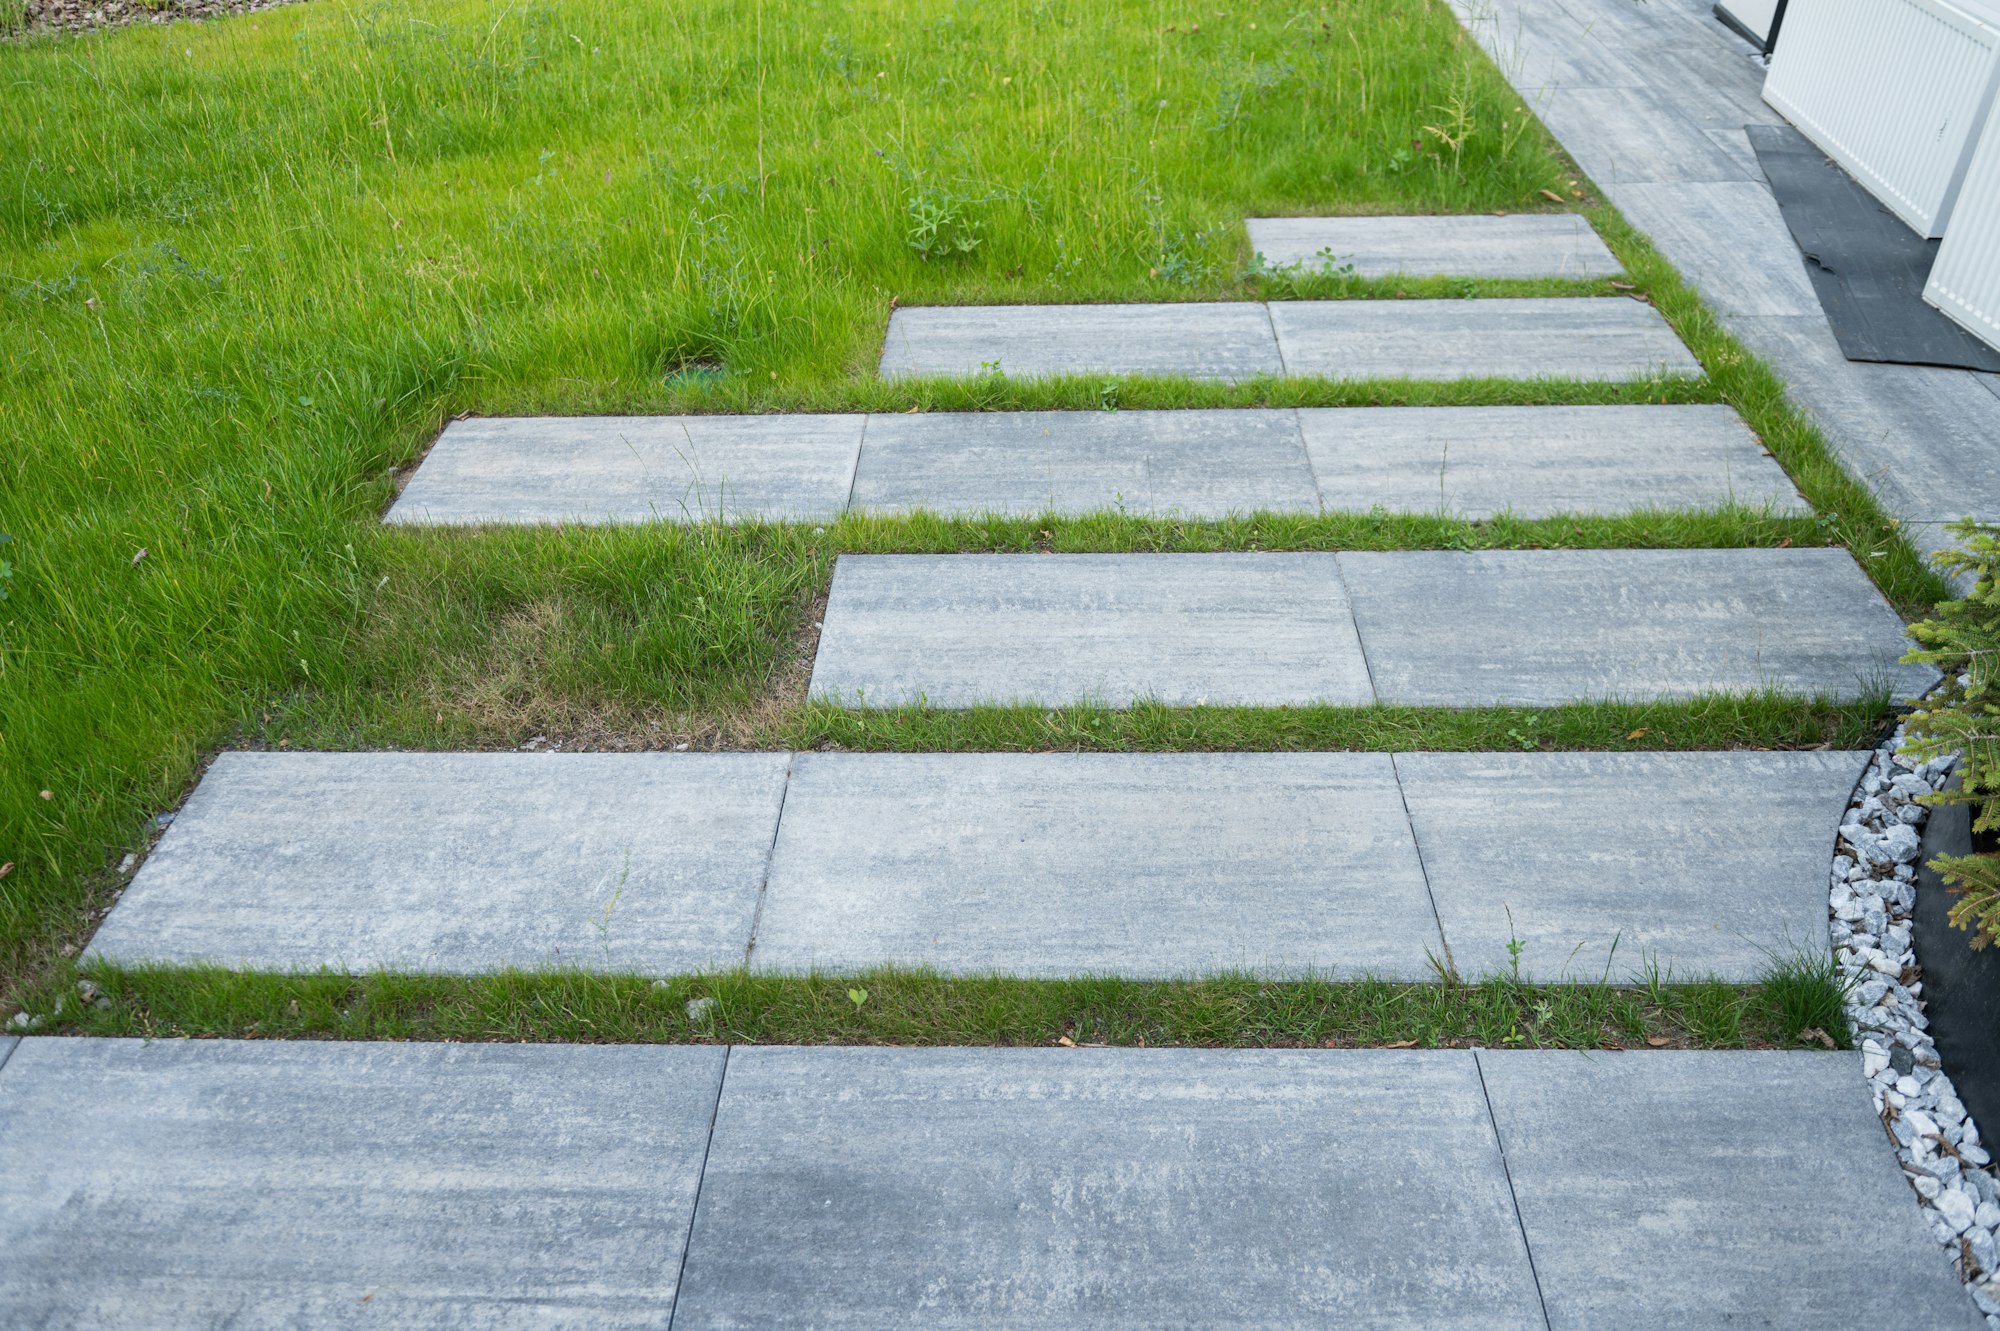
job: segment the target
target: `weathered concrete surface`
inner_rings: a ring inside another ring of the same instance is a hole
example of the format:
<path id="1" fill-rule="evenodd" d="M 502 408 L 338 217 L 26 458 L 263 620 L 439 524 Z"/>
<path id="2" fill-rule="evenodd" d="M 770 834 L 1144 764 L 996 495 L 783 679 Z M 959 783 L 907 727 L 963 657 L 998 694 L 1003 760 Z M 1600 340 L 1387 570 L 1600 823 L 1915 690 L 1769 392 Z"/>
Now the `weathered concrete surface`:
<path id="1" fill-rule="evenodd" d="M 1447 381 L 1475 378 L 1611 380 L 1645 379 L 1661 372 L 1700 376 L 1700 366 L 1652 306 L 1624 298 L 1456 300 L 1282 301 L 1269 305 L 1287 375 L 1351 380 L 1392 379 Z"/>
<path id="2" fill-rule="evenodd" d="M 1775 958 L 1827 949 L 1826 868 L 1848 796 L 1870 760 L 1867 752 L 1498 753 L 1398 753 L 1396 767 L 1452 960 L 1468 979 L 1510 972 L 1509 941 L 1521 942 L 1520 974 L 1534 982 L 1625 980 L 1653 965 L 1681 980 L 1707 975 L 1742 984 L 1759 980 Z"/>
<path id="3" fill-rule="evenodd" d="M 859 510 L 884 514 L 926 510 L 941 514 L 1072 515 L 1099 512 L 1206 518 L 1261 512 L 1318 512 L 1319 501 L 1294 412 L 1287 410 L 1120 411 L 937 413 L 870 416 L 852 501 Z"/>
<path id="4" fill-rule="evenodd" d="M 1702 125 L 1683 114 L 1673 97 L 1648 88 L 1615 89 L 1573 88 L 1551 90 L 1535 108 L 1545 124 L 1583 163 L 1597 183 L 1613 190 L 1634 182 L 1713 182 L 1756 178 L 1704 133 Z"/>
<path id="5" fill-rule="evenodd" d="M 160 1041 L 35 1038 L 22 1043 L 0 1077 L 0 1323 L 10 1328 L 113 1327 L 658 1328 L 671 1312 L 725 1053 L 716 1048 L 270 1041 Z"/>
<path id="6" fill-rule="evenodd" d="M 859 415 L 677 416 L 673 417 L 562 417 L 460 420 L 449 424 L 385 519 L 391 524 L 438 524 L 831 519 L 846 508 L 865 419 Z"/>
<path id="7" fill-rule="evenodd" d="M 1755 180 L 1707 182 L 1633 183 L 1619 190 L 1619 204 L 1629 220 L 1661 244 L 1679 247 L 1706 244 L 1706 237 L 1728 234 L 1733 240 L 1713 256 L 1707 302 L 1724 313 L 1751 316 L 1821 316 L 1820 304 L 1782 216 L 1760 170 Z"/>
<path id="8" fill-rule="evenodd" d="M 708 1163 L 675 1326 L 681 1331 L 757 1328 L 880 1329 L 1244 1327 L 1429 1331 L 1541 1327 L 1539 1308 L 1472 1059 L 1461 1052 L 780 1048 L 734 1050 Z"/>
<path id="9" fill-rule="evenodd" d="M 1271 267 L 1344 268 L 1360 278 L 1436 275 L 1507 279 L 1586 278 L 1619 274 L 1623 269 L 1584 217 L 1574 214 L 1251 218 L 1246 223 L 1253 253 L 1262 254 Z"/>
<path id="10" fill-rule="evenodd" d="M 892 963 L 966 975 L 1171 977 L 1249 969 L 1280 976 L 1316 971 L 1426 979 L 1438 944 L 1432 910 L 1389 760 L 1382 754 L 801 754 L 796 760 L 751 963 L 760 970 L 850 970 Z"/>
<path id="11" fill-rule="evenodd" d="M 1017 379 L 1077 374 L 1150 374 L 1233 381 L 1283 372 L 1265 306 L 1248 302 L 1212 303 L 1033 306 L 944 306 L 899 308 L 892 313 L 880 366 L 883 377 L 973 376 L 996 371 Z"/>
<path id="12" fill-rule="evenodd" d="M 1890 1326 L 1975 1330 L 1983 1325 L 1926 1225 L 1876 1118 L 1854 1054 L 1801 1051 L 1481 1052 L 1478 1058 L 1553 1331 L 1687 1331 L 1691 1328 L 1748 1325 L 1791 1331 Z"/>
<path id="13" fill-rule="evenodd" d="M 1339 559 L 1375 687 L 1385 702 L 1430 706 L 1549 705 L 1592 699 L 1686 698 L 1707 693 L 1765 690 L 1853 697 L 1886 683 L 1899 699 L 1917 695 L 1936 677 L 1930 668 L 1897 664 L 1908 645 L 1901 620 L 1843 548 L 1342 553 Z"/>
<path id="14" fill-rule="evenodd" d="M 1732 408 L 1722 405 L 1304 409 L 1298 415 L 1327 510 L 1366 511 L 1378 505 L 1391 512 L 1441 512 L 1480 520 L 1504 513 L 1530 518 L 1567 514 L 1616 514 L 1651 508 L 1699 509 L 1735 504 L 1789 513 L 1809 511 L 1793 484 Z"/>
<path id="15" fill-rule="evenodd" d="M 218 758 L 83 955 L 120 964 L 209 962 L 248 969 L 453 972 L 558 966 L 665 974 L 740 964 L 747 944 L 790 759 L 784 754 L 227 753 Z"/>
<path id="16" fill-rule="evenodd" d="M 1304 553 L 1225 554 L 841 556 L 836 568 L 811 682 L 811 696 L 876 708 L 924 701 L 942 708 L 1013 702 L 1060 704 L 1090 700 L 1116 706 L 1147 698 L 1178 705 L 1364 703 L 1373 696 L 1333 555 Z"/>

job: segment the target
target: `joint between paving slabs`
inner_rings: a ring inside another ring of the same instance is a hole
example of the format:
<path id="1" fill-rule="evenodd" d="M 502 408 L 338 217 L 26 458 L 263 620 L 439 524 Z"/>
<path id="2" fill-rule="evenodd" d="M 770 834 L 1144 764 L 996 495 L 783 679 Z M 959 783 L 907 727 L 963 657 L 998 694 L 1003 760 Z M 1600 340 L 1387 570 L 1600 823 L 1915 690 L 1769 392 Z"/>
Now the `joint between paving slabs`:
<path id="1" fill-rule="evenodd" d="M 744 966 L 748 968 L 756 943 L 767 896 L 777 840 L 781 829 L 785 805 L 788 799 L 790 782 L 798 756 L 797 752 L 788 753 L 779 805 L 766 855 L 765 871 L 761 878 L 759 892 L 744 953 Z"/>
<path id="2" fill-rule="evenodd" d="M 1433 912 L 1433 921 L 1442 961 L 1440 982 L 1449 983 L 1457 977 L 1458 972 L 1443 929 L 1441 912 L 1436 901 L 1422 847 L 1407 800 L 1407 794 L 1401 777 L 1396 753 L 1392 751 L 1388 755 L 1391 765 L 1392 777 L 1412 840 L 1412 845 L 1425 881 L 1427 898 Z"/>
<path id="3" fill-rule="evenodd" d="M 1509 1165 L 1504 1141 L 1484 1078 L 1482 1050 L 1476 1047 L 1471 1050 L 1476 1076 L 1479 1081 L 1500 1161 L 1523 1246 L 1545 1327 L 1553 1327 L 1525 1223 Z"/>
<path id="4" fill-rule="evenodd" d="M 1304 423 L 1301 408 L 1295 407 L 1290 409 L 1301 453 L 1308 475 L 1311 479 L 1315 490 L 1315 499 L 1319 514 L 1326 515 L 1329 511 L 1325 500 L 1322 486 L 1304 432 Z M 1350 616 L 1352 614 L 1350 600 Z M 1343 578 L 1343 592 L 1345 587 Z"/>
<path id="5" fill-rule="evenodd" d="M 1368 680 L 1372 702 L 1379 705 L 1383 700 L 1366 648 L 1366 643 L 1361 631 L 1355 609 L 1355 602 L 1345 576 L 1344 562 L 1339 551 L 1331 552 L 1331 561 L 1345 601 L 1349 608 L 1350 624 L 1355 635 L 1357 650 L 1361 657 Z M 1317 476 L 1314 482 L 1317 488 Z"/>
<path id="6" fill-rule="evenodd" d="M 3 1072 L 13 1053 L 20 1043 L 18 1037 L 0 1042 L 0 1072 Z"/>
<path id="7" fill-rule="evenodd" d="M 864 452 L 867 429 L 873 413 L 863 413 L 853 466 L 850 472 L 849 483 L 845 499 L 840 511 L 842 514 L 853 511 L 855 489 L 858 485 L 858 475 Z"/>
<path id="8" fill-rule="evenodd" d="M 1282 343 L 1275 326 L 1275 319 L 1272 313 L 1270 301 L 1260 302 L 1272 336 L 1274 351 L 1280 363 L 1280 377 L 1289 377 L 1289 368 L 1286 361 Z M 1303 435 L 1301 430 L 1302 445 Z"/>
<path id="9" fill-rule="evenodd" d="M 692 1247 L 699 1215 L 699 1207 L 721 1101 L 726 1085 L 727 1072 L 734 1045 L 725 1044 L 722 1050 L 723 1056 L 715 1086 L 715 1093 L 711 1108 L 711 1118 L 696 1179 L 695 1195 L 689 1213 L 689 1221 L 668 1316 L 667 1331 L 671 1331 L 678 1314 L 679 1298 L 684 1289 L 687 1263 Z"/>

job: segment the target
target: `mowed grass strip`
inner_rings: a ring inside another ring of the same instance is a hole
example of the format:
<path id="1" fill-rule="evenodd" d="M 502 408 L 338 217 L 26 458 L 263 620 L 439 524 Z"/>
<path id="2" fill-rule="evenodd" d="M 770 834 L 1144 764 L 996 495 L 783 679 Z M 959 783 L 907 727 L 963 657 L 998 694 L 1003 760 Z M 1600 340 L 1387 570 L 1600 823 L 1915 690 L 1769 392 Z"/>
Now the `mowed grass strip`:
<path id="1" fill-rule="evenodd" d="M 1364 1047 L 1746 1048 L 1845 1045 L 1848 1041 L 1833 964 L 1779 959 L 1761 984 L 1744 986 L 1650 972 L 1637 982 L 1530 985 L 1503 975 L 1476 982 L 1276 981 L 1238 975 L 1190 981 L 965 979 L 911 970 L 877 970 L 850 976 L 777 977 L 741 971 L 657 980 L 573 972 L 518 972 L 485 977 L 263 975 L 204 969 L 91 969 L 97 1007 L 74 993 L 38 992 L 29 1001 L 50 1031 L 105 1036 L 608 1042 L 950 1045 L 1142 1045 Z"/>

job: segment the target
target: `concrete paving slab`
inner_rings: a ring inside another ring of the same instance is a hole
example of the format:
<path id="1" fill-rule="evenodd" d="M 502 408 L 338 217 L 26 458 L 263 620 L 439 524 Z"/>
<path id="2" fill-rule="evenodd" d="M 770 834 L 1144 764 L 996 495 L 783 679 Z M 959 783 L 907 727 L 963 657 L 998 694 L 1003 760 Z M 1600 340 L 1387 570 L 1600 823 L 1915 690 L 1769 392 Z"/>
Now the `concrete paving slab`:
<path id="1" fill-rule="evenodd" d="M 1432 977 L 1426 952 L 1439 950 L 1434 917 L 1388 756 L 1380 754 L 806 754 L 797 756 L 751 964 L 773 971 L 850 970 L 887 964 L 933 967 L 952 974 L 1161 978 L 1251 969 L 1272 975 L 1369 973 L 1412 980 Z"/>
<path id="2" fill-rule="evenodd" d="M 1542 94 L 1553 89 L 1589 87 L 1642 87 L 1648 80 L 1619 53 L 1554 3 L 1516 3 L 1503 10 L 1486 0 L 1451 0 L 1450 7 L 1515 86 L 1525 91 L 1532 107 Z"/>
<path id="3" fill-rule="evenodd" d="M 1887 508 L 1906 521 L 1949 520 L 1966 516 L 2000 519 L 2000 452 L 1992 444 L 2000 435 L 2000 398 L 1988 391 L 1976 373 L 1938 368 L 1849 362 L 1843 357 L 1823 314 L 1802 318 L 1734 319 L 1730 327 L 1758 354 L 1766 358 L 1784 381 L 1793 400 L 1819 427 L 1850 468 L 1879 491 Z"/>
<path id="4" fill-rule="evenodd" d="M 1245 1327 L 1425 1331 L 1542 1327 L 1540 1311 L 1474 1067 L 1462 1052 L 784 1048 L 734 1050 L 709 1158 L 675 1326 L 681 1331 L 757 1328 L 877 1329 Z"/>
<path id="5" fill-rule="evenodd" d="M 1536 108 L 1542 120 L 1600 186 L 1612 190 L 1632 182 L 1720 181 L 1747 179 L 1743 166 L 1705 135 L 1703 123 L 1685 114 L 1674 98 L 1653 89 L 1572 87 L 1549 90 Z"/>
<path id="6" fill-rule="evenodd" d="M 943 376 L 964 377 L 997 371 L 1011 377 L 1030 378 L 1075 374 L 1151 374 L 1231 381 L 1283 373 L 1269 319 L 1260 303 L 1218 303 L 904 307 L 892 312 L 879 370 L 883 377 Z"/>
<path id="7" fill-rule="evenodd" d="M 942 514 L 1072 515 L 1101 512 L 1206 518 L 1261 512 L 1318 512 L 1319 502 L 1294 412 L 1287 410 L 1122 411 L 935 413 L 871 416 L 852 498 L 855 508 L 880 514 L 926 510 Z"/>
<path id="8" fill-rule="evenodd" d="M 1786 475 L 1732 408 L 1723 405 L 1621 406 L 1305 409 L 1299 413 L 1307 449 L 1328 510 L 1366 511 L 1378 505 L 1391 512 L 1443 512 L 1477 521 L 1504 513 L 1533 518 L 1565 514 L 1616 514 L 1663 506 L 1693 509 L 1740 505 L 1793 514 L 1810 511 Z"/>
<path id="9" fill-rule="evenodd" d="M 0 1071 L 3 1071 L 12 1053 L 19 1042 L 19 1037 L 7 1036 L 0 1036 Z"/>
<path id="10" fill-rule="evenodd" d="M 1784 244 L 1792 239 L 1769 188 L 1761 179 L 1754 181 L 1620 185 L 1616 202 L 1629 220 L 1660 244 L 1670 244 L 1684 256 L 1680 269 L 1712 307 L 1729 314 L 1769 316 L 1821 315 L 1821 306 L 1796 248 L 1784 263 Z M 1711 244 L 1709 237 L 1731 236 L 1731 244 Z"/>
<path id="11" fill-rule="evenodd" d="M 246 969 L 472 973 L 551 966 L 670 974 L 742 963 L 789 766 L 785 754 L 226 753 L 218 758 L 83 955 L 118 964 L 207 962 Z"/>
<path id="12" fill-rule="evenodd" d="M 0 1323 L 12 1327 L 112 1327 L 657 1328 L 670 1317 L 724 1059 L 716 1048 L 270 1041 L 166 1041 L 36 1038 L 23 1043 L 0 1078 Z"/>
<path id="13" fill-rule="evenodd" d="M 1288 375 L 1353 380 L 1382 378 L 1445 381 L 1473 378 L 1561 378 L 1599 381 L 1641 379 L 1663 372 L 1699 376 L 1702 368 L 1652 306 L 1626 298 L 1496 299 L 1470 300 L 1281 301 L 1269 306 Z"/>
<path id="14" fill-rule="evenodd" d="M 1478 1056 L 1553 1331 L 1669 1331 L 1743 1324 L 1792 1331 L 1892 1325 L 1973 1331 L 1983 1324 L 1936 1244 L 1884 1138 L 1854 1053 L 1648 1051 L 1644 1052 L 1482 1051 Z"/>
<path id="15" fill-rule="evenodd" d="M 1090 700 L 1116 706 L 1147 698 L 1177 705 L 1364 703 L 1373 695 L 1333 555 L 1304 553 L 1230 554 L 843 556 L 837 562 L 811 682 L 810 695 L 859 706 L 887 707 L 918 703 L 951 708 L 1014 702 L 1056 705 Z"/>
<path id="16" fill-rule="evenodd" d="M 510 523 L 781 520 L 829 520 L 845 509 L 861 443 L 862 415 L 765 415 L 761 416 L 583 417 L 469 419 L 450 422 L 384 520 L 395 525 Z"/>
<path id="17" fill-rule="evenodd" d="M 1902 622 L 1846 551 L 1839 548 L 1342 553 L 1339 558 L 1376 690 L 1383 702 L 1430 706 L 1549 705 L 1595 699 L 1689 698 L 1709 693 L 1776 690 L 1792 694 L 1855 697 L 1886 684 L 1899 700 L 1921 693 L 1937 677 L 1929 668 L 1897 664 L 1907 646 Z"/>
<path id="18" fill-rule="evenodd" d="M 1584 217 L 1576 214 L 1251 218 L 1246 224 L 1252 249 L 1274 267 L 1300 266 L 1310 270 L 1344 267 L 1358 277 L 1429 276 L 1437 275 L 1494 278 L 1585 278 L 1616 275 L 1624 270 Z"/>
<path id="19" fill-rule="evenodd" d="M 1709 974 L 1730 982 L 1756 982 L 1776 957 L 1827 951 L 1826 867 L 1847 799 L 1871 758 L 1867 752 L 1503 753 L 1419 753 L 1397 754 L 1396 767 L 1452 960 L 1468 979 L 1510 972 L 1509 941 L 1523 943 L 1519 971 L 1533 982 L 1625 980 L 1652 964 L 1681 980 Z"/>

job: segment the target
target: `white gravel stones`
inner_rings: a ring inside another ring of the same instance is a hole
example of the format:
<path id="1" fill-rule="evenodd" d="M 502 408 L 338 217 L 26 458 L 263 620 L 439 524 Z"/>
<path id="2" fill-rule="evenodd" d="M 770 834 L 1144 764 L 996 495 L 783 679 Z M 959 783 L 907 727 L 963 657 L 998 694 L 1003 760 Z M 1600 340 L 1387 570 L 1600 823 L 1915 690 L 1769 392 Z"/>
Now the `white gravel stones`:
<path id="1" fill-rule="evenodd" d="M 2000 1185 L 1981 1137 L 1941 1066 L 1923 1008 L 1921 977 L 1910 938 L 1924 808 L 1917 799 L 1943 787 L 1954 763 L 1949 758 L 1921 763 L 1904 754 L 1902 728 L 1876 752 L 1842 822 L 1830 879 L 1830 929 L 1843 977 L 1850 983 L 1846 1011 L 1862 1052 L 1862 1069 L 1905 1172 L 1930 1217 L 1932 1232 L 1951 1254 L 1989 1326 L 2000 1331 Z"/>

